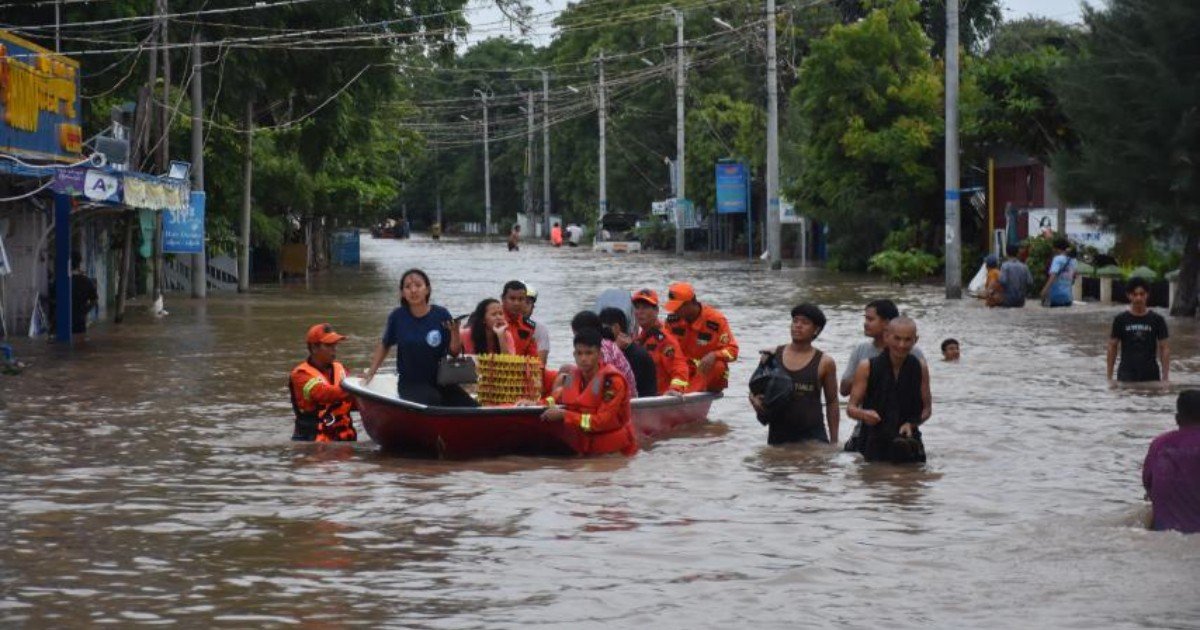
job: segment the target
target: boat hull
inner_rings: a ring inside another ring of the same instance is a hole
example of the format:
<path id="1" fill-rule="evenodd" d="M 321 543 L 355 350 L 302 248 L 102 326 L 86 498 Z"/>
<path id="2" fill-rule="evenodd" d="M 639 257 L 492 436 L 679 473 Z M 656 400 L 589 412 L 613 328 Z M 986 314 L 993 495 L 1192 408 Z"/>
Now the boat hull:
<path id="1" fill-rule="evenodd" d="M 544 422 L 539 419 L 545 407 L 497 407 L 463 408 L 426 406 L 401 399 L 384 391 L 395 391 L 394 378 L 379 377 L 367 387 L 358 379 L 351 376 L 342 385 L 357 399 L 363 428 L 383 450 L 451 459 L 464 459 L 518 454 L 561 456 L 578 455 L 584 436 L 578 429 L 559 422 Z M 703 393 L 677 397 L 660 397 L 636 399 L 632 404 L 632 421 L 641 440 L 660 438 L 680 426 L 705 420 L 713 401 L 721 394 Z"/>

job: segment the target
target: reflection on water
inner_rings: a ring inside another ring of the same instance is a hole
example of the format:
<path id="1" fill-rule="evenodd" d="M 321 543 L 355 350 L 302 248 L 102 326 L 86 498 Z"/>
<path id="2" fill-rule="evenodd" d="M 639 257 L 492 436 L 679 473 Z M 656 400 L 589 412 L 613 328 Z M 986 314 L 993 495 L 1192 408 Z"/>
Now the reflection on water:
<path id="1" fill-rule="evenodd" d="M 38 627 L 181 623 L 188 626 L 379 625 L 414 628 L 595 627 L 899 626 L 1196 627 L 1200 538 L 1144 531 L 1140 463 L 1150 438 L 1172 426 L 1175 391 L 1200 384 L 1200 340 L 1195 322 L 1171 320 L 1175 383 L 1169 392 L 1110 390 L 1103 379 L 1104 342 L 1115 307 L 989 311 L 973 301 L 945 303 L 936 287 L 891 287 L 870 279 L 799 268 L 772 274 L 742 260 L 682 260 L 650 254 L 613 258 L 531 244 L 516 253 L 480 243 L 364 240 L 364 267 L 317 276 L 311 283 L 258 289 L 250 296 L 214 295 L 206 304 L 173 297 L 165 320 L 134 313 L 121 329 L 103 325 L 72 349 L 17 340 L 17 352 L 33 366 L 19 377 L 0 377 L 0 415 L 11 436 L 0 462 L 4 511 L 0 517 L 0 625 Z M 770 447 L 743 394 L 753 361 L 734 363 L 731 394 L 713 405 L 713 421 L 652 444 L 633 459 L 552 459 L 517 457 L 467 462 L 415 460 L 382 455 L 371 445 L 293 444 L 285 374 L 304 354 L 303 333 L 311 323 L 327 321 L 349 336 L 338 354 L 351 370 L 362 371 L 396 297 L 399 274 L 420 265 L 432 275 L 435 300 L 459 315 L 515 277 L 538 285 L 537 319 L 552 330 L 551 364 L 570 361 L 568 319 L 607 286 L 664 288 L 672 279 L 694 279 L 700 298 L 724 309 L 747 357 L 787 340 L 789 308 L 802 299 L 822 304 L 830 320 L 817 344 L 841 364 L 861 337 L 861 305 L 872 298 L 893 297 L 920 323 L 921 345 L 933 359 L 942 337 L 962 341 L 962 363 L 931 362 L 935 414 L 924 432 L 930 458 L 925 466 L 870 465 L 826 445 Z"/>

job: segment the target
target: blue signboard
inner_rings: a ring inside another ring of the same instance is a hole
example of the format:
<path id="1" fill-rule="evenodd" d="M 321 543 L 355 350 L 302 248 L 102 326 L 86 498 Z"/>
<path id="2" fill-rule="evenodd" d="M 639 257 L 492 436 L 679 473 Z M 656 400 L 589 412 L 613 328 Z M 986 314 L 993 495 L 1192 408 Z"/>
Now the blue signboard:
<path id="1" fill-rule="evenodd" d="M 715 170 L 716 176 L 717 214 L 737 214 L 746 213 L 748 209 L 748 181 L 746 165 L 740 162 L 727 162 L 723 161 L 717 163 Z"/>
<path id="2" fill-rule="evenodd" d="M 165 210 L 163 216 L 163 251 L 167 253 L 194 254 L 202 253 L 204 249 L 205 235 L 205 211 L 206 199 L 204 191 L 192 191 L 189 208 L 178 210 Z"/>
<path id="3" fill-rule="evenodd" d="M 5 31 L 0 31 L 0 147 L 0 151 L 28 158 L 66 162 L 78 162 L 82 147 L 79 105 L 79 65 L 77 61 L 55 53 Z"/>

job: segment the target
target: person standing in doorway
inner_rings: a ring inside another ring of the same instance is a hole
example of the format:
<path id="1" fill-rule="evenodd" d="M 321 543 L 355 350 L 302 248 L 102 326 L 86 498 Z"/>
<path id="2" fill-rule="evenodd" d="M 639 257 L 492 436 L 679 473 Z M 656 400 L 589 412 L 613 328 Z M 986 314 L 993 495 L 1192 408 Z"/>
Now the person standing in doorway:
<path id="1" fill-rule="evenodd" d="M 98 294 L 96 284 L 82 269 L 82 257 L 79 251 L 71 251 L 71 265 L 72 271 L 70 279 L 71 299 L 71 326 L 73 334 L 86 334 L 88 314 L 98 304 Z"/>
<path id="2" fill-rule="evenodd" d="M 769 410 L 763 405 L 763 395 L 750 395 L 750 401 L 761 421 L 765 420 L 769 427 L 768 444 L 775 445 L 793 442 L 814 441 L 837 444 L 840 415 L 836 366 L 833 359 L 811 345 L 826 325 L 826 318 L 822 310 L 815 305 L 804 302 L 791 310 L 791 343 L 777 347 L 774 353 L 776 362 L 793 381 L 792 394 L 780 408 Z M 823 408 L 825 425 L 821 424 Z"/>
<path id="3" fill-rule="evenodd" d="M 1117 356 L 1120 355 L 1120 364 L 1116 371 L 1117 381 L 1126 382 L 1169 381 L 1170 355 L 1168 340 L 1169 335 L 1166 321 L 1162 316 L 1148 308 L 1149 286 L 1145 278 L 1135 277 L 1129 280 L 1126 286 L 1126 294 L 1129 301 L 1129 308 L 1114 318 L 1107 347 L 1106 368 L 1107 379 L 1112 382 Z"/>

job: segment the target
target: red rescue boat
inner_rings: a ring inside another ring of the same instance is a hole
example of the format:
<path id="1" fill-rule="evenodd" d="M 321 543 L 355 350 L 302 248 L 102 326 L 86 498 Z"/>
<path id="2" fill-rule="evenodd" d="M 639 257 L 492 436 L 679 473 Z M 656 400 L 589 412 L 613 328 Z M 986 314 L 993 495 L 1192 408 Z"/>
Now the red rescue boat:
<path id="1" fill-rule="evenodd" d="M 377 375 L 370 384 L 365 386 L 359 377 L 347 377 L 342 386 L 357 399 L 363 426 L 371 437 L 383 450 L 452 459 L 462 459 L 516 454 L 535 455 L 577 455 L 578 429 L 558 423 L 546 423 L 539 419 L 545 407 L 480 407 L 474 408 L 429 406 L 401 399 L 396 396 L 396 375 Z M 681 397 L 665 396 L 634 399 L 631 404 L 633 424 L 642 440 L 661 437 L 677 427 L 707 419 L 712 402 L 722 395 L 717 393 L 693 393 Z"/>

